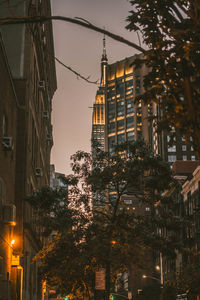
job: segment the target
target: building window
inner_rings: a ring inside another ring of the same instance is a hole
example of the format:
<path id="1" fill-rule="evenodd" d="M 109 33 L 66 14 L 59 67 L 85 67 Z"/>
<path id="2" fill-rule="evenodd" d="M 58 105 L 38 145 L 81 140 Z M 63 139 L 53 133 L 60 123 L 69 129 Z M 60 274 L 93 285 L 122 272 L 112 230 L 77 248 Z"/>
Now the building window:
<path id="1" fill-rule="evenodd" d="M 168 152 L 176 152 L 176 146 L 174 145 L 170 147 L 168 147 Z"/>
<path id="2" fill-rule="evenodd" d="M 108 124 L 108 132 L 111 133 L 115 132 L 115 122 L 112 122 Z"/>
<path id="3" fill-rule="evenodd" d="M 2 130 L 2 136 L 7 136 L 8 134 L 8 121 L 6 116 L 4 115 L 3 115 Z"/>
<path id="4" fill-rule="evenodd" d="M 124 199 L 124 203 L 128 205 L 131 205 L 132 204 L 132 200 L 130 199 Z"/>
<path id="5" fill-rule="evenodd" d="M 118 131 L 124 129 L 124 119 L 117 121 L 117 127 Z"/>
<path id="6" fill-rule="evenodd" d="M 127 140 L 130 141 L 134 141 L 134 131 L 129 131 L 131 132 L 127 132 Z"/>
<path id="7" fill-rule="evenodd" d="M 133 127 L 134 127 L 134 117 L 132 116 L 133 117 L 128 117 L 126 120 L 126 127 L 127 129 Z"/>
<path id="8" fill-rule="evenodd" d="M 182 151 L 186 151 L 187 149 L 186 145 L 182 145 Z"/>
<path id="9" fill-rule="evenodd" d="M 197 160 L 196 159 L 196 158 L 193 154 L 191 157 L 192 162 L 193 161 Z"/>
<path id="10" fill-rule="evenodd" d="M 117 102 L 117 116 L 123 116 L 124 114 L 124 101 L 119 101 L 121 102 Z"/>
<path id="11" fill-rule="evenodd" d="M 187 155 L 183 155 L 182 159 L 184 160 L 182 161 L 187 161 Z"/>
<path id="12" fill-rule="evenodd" d="M 115 141 L 115 137 L 113 136 L 111 137 L 109 137 L 108 140 L 108 149 L 109 153 L 112 153 L 114 150 Z"/>
<path id="13" fill-rule="evenodd" d="M 126 102 L 126 106 L 127 114 L 133 113 L 133 99 L 128 99 Z"/>
<path id="14" fill-rule="evenodd" d="M 124 134 L 120 134 L 118 135 L 117 136 L 117 141 L 118 145 L 124 142 L 125 138 Z"/>
<path id="15" fill-rule="evenodd" d="M 108 118 L 111 119 L 115 117 L 115 103 L 110 102 L 109 104 L 108 102 Z"/>
<path id="16" fill-rule="evenodd" d="M 168 162 L 175 162 L 177 158 L 176 159 L 176 155 L 168 155 Z"/>

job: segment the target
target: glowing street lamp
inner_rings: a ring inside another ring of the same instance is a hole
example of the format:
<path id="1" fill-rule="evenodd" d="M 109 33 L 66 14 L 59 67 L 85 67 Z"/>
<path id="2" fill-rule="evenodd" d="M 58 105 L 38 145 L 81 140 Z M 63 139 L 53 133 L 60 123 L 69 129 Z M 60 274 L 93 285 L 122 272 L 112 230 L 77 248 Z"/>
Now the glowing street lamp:
<path id="1" fill-rule="evenodd" d="M 13 239 L 11 242 L 11 246 L 13 246 L 15 244 L 15 240 Z"/>
<path id="2" fill-rule="evenodd" d="M 160 279 L 157 278 L 149 275 L 143 274 L 142 277 L 143 279 L 148 278 L 150 278 L 159 282 L 160 283 L 161 283 Z"/>

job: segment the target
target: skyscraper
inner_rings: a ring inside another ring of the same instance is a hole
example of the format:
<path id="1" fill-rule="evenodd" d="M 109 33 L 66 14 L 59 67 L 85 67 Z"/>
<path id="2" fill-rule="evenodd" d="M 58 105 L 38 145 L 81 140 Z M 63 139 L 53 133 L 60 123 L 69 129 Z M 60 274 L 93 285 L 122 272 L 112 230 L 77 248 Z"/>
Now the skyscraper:
<path id="1" fill-rule="evenodd" d="M 100 85 L 97 91 L 95 102 L 93 106 L 93 110 L 92 131 L 92 138 L 93 142 L 99 146 L 101 150 L 105 150 L 105 100 L 105 96 L 106 76 L 107 58 L 105 44 L 105 38 L 104 36 L 103 43 L 103 53 L 101 61 L 101 80 Z"/>
<path id="2" fill-rule="evenodd" d="M 152 103 L 146 106 L 142 98 L 135 102 L 136 96 L 137 98 L 145 92 L 143 84 L 144 78 L 148 73 L 148 67 L 144 64 L 137 68 L 134 64 L 135 60 L 143 58 L 143 54 L 137 54 L 131 57 L 116 62 L 112 64 L 108 64 L 105 45 L 105 37 L 103 40 L 103 53 L 101 63 L 101 81 L 97 93 L 93 109 L 93 115 L 92 138 L 99 143 L 101 149 L 112 153 L 115 144 L 119 144 L 125 141 L 135 141 L 141 138 L 145 140 L 151 147 L 155 154 L 160 154 L 165 161 L 173 162 L 177 160 L 195 160 L 196 158 L 194 150 L 190 141 L 185 141 L 178 130 L 171 133 L 163 132 L 159 136 L 156 130 L 156 119 L 148 118 L 151 116 L 157 117 L 158 119 L 162 118 L 163 112 L 160 111 L 159 105 Z M 173 143 L 171 146 L 170 135 L 174 135 Z"/>
<path id="3" fill-rule="evenodd" d="M 152 107 L 144 105 L 142 99 L 135 103 L 135 97 L 143 93 L 144 92 L 143 83 L 143 78 L 148 72 L 148 68 L 144 65 L 140 68 L 136 69 L 133 64 L 136 59 L 141 57 L 141 55 L 135 55 L 129 58 L 126 58 L 121 61 L 112 64 L 108 64 L 105 46 L 105 37 L 103 43 L 103 53 L 101 63 L 101 79 L 100 86 L 98 90 L 93 108 L 93 117 L 92 136 L 93 140 L 99 142 L 101 149 L 112 153 L 114 144 L 119 144 L 125 141 L 131 141 L 143 138 L 148 142 L 154 139 L 150 138 L 150 124 L 148 120 L 148 115 Z"/>

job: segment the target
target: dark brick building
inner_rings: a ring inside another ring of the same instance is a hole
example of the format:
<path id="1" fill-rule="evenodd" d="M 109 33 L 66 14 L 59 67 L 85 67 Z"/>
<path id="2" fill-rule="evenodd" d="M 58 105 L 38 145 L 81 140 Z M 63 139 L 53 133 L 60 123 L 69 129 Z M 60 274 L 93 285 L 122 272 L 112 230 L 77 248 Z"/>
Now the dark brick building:
<path id="1" fill-rule="evenodd" d="M 0 141 L 1 139 L 0 148 L 0 299 L 4 299 L 1 295 L 7 295 L 11 296 L 11 288 L 10 290 L 11 282 L 11 269 L 12 249 L 11 242 L 13 239 L 13 225 L 15 225 L 15 182 L 16 160 L 16 135 L 17 113 L 17 108 L 19 104 L 16 95 L 11 74 L 6 55 L 4 46 L 2 42 L 2 38 L 0 36 L 0 83 Z"/>

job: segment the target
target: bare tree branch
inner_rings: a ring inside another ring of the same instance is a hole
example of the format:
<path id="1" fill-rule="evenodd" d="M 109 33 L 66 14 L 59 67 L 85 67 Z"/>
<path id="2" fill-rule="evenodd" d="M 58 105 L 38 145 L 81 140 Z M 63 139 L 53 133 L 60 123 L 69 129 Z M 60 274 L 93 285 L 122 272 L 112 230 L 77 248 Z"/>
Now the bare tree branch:
<path id="1" fill-rule="evenodd" d="M 118 35 L 111 33 L 111 32 L 96 26 L 92 24 L 85 20 L 82 20 L 78 18 L 72 18 L 61 16 L 28 16 L 26 17 L 10 17 L 0 18 L 0 25 L 24 24 L 33 23 L 40 23 L 49 22 L 53 20 L 59 20 L 76 24 L 87 28 L 94 31 L 99 32 L 108 36 L 113 39 L 118 41 L 131 47 L 143 53 L 147 52 L 146 51 L 145 49 L 130 41 Z"/>
<path id="2" fill-rule="evenodd" d="M 89 83 L 96 84 L 98 84 L 98 80 L 94 81 L 91 81 L 89 80 L 90 76 L 86 78 L 86 77 L 83 76 L 79 73 L 74 70 L 70 67 L 66 65 L 57 58 L 55 56 L 55 60 L 60 64 L 72 72 L 76 75 L 77 75 L 77 78 L 80 78 L 84 80 Z"/>

